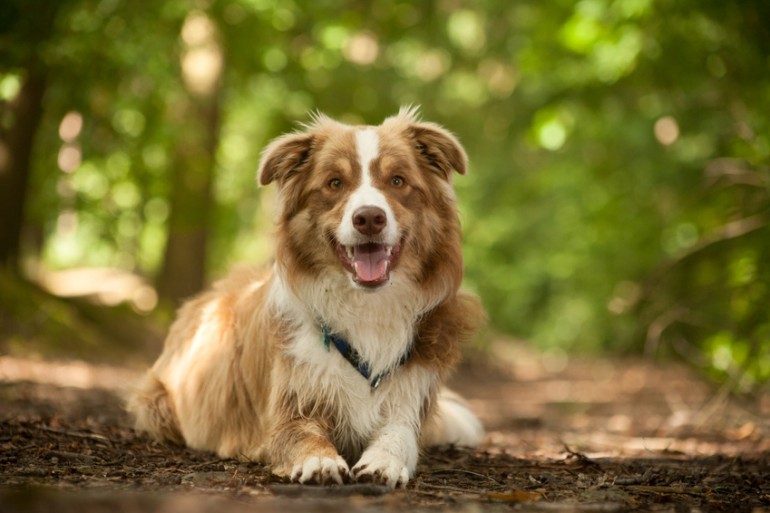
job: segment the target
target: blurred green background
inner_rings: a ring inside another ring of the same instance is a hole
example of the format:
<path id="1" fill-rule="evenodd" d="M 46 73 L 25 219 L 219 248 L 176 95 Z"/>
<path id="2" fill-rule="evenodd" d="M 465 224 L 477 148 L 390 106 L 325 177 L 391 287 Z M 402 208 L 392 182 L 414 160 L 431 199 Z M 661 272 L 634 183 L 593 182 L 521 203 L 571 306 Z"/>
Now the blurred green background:
<path id="1" fill-rule="evenodd" d="M 558 354 L 603 351 L 681 357 L 740 391 L 752 391 L 770 379 L 770 4 L 765 0 L 519 0 L 339 1 L 245 0 L 2 0 L 0 11 L 0 248 L 6 331 L 29 325 L 50 298 L 34 295 L 35 312 L 13 311 L 28 296 L 15 276 L 29 277 L 55 296 L 92 296 L 107 305 L 122 303 L 145 315 L 194 292 L 238 262 L 266 262 L 270 254 L 272 190 L 257 190 L 255 176 L 261 150 L 271 138 L 294 128 L 316 109 L 348 122 L 377 124 L 404 104 L 421 105 L 424 118 L 445 125 L 458 135 L 472 159 L 469 175 L 456 180 L 465 232 L 466 286 L 480 294 L 490 314 L 492 330 Z M 57 318 L 52 306 L 43 318 Z"/>

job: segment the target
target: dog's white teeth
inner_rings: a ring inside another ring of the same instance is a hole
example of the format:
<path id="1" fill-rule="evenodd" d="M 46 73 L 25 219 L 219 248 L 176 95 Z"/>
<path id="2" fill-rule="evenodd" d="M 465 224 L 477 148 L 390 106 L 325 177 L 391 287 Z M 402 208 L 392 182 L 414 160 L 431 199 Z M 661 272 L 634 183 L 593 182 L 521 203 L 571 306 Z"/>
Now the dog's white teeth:
<path id="1" fill-rule="evenodd" d="M 356 275 L 358 275 L 358 270 L 359 264 L 358 262 L 354 262 L 353 264 L 354 270 Z"/>
<path id="2" fill-rule="evenodd" d="M 392 247 L 390 246 L 386 246 L 386 251 L 388 256 L 391 256 L 392 251 Z"/>
<path id="3" fill-rule="evenodd" d="M 348 259 L 352 261 L 354 257 L 354 252 L 353 247 L 349 246 L 347 246 L 345 247 L 348 258 Z"/>

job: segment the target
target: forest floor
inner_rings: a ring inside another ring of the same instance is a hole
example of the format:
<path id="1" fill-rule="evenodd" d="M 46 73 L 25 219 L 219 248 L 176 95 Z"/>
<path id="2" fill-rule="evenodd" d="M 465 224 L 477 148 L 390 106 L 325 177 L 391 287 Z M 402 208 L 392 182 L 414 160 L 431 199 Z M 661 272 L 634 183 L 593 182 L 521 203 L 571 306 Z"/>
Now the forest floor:
<path id="1" fill-rule="evenodd" d="M 137 364 L 125 366 L 0 355 L 0 511 L 23 512 L 101 513 L 253 511 L 326 512 L 436 511 L 611 512 L 617 511 L 770 512 L 770 392 L 748 400 L 734 398 L 699 379 L 687 366 L 630 359 L 568 359 L 563 355 L 541 355 L 515 344 L 495 343 L 485 357 L 472 357 L 456 375 L 452 386 L 468 398 L 489 432 L 481 449 L 447 448 L 430 450 L 421 457 L 416 476 L 405 489 L 391 492 L 372 484 L 325 487 L 293 485 L 272 477 L 264 465 L 217 459 L 214 455 L 152 442 L 135 434 L 122 407 L 121 393 L 140 374 Z"/>

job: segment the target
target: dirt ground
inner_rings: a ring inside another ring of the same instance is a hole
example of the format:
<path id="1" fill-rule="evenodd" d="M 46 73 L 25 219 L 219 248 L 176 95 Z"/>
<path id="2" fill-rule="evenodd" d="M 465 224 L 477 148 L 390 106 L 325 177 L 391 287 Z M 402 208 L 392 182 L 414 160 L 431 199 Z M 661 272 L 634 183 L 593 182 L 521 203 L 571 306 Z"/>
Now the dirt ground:
<path id="1" fill-rule="evenodd" d="M 737 399 L 702 381 L 687 367 L 636 360 L 574 360 L 562 354 L 539 355 L 515 344 L 494 344 L 489 358 L 472 358 L 457 373 L 452 386 L 468 398 L 488 429 L 487 441 L 479 450 L 450 447 L 430 450 L 421 457 L 417 473 L 406 489 L 393 492 L 371 484 L 324 487 L 293 485 L 272 477 L 264 465 L 217 459 L 214 455 L 149 441 L 135 434 L 121 405 L 121 392 L 138 374 L 137 368 L 0 356 L 0 512 L 128 513 L 182 511 L 192 513 L 227 511 L 331 512 L 432 511 L 608 512 L 623 511 L 770 513 L 770 393 L 750 399 Z"/>

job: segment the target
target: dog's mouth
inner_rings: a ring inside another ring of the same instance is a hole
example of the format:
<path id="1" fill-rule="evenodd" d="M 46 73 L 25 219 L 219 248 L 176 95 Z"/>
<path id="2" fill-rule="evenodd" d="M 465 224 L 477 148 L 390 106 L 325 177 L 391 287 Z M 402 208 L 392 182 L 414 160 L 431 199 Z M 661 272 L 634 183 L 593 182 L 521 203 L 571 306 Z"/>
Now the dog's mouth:
<path id="1" fill-rule="evenodd" d="M 350 246 L 337 243 L 336 248 L 337 255 L 344 268 L 351 273 L 355 283 L 368 288 L 376 288 L 388 282 L 390 273 L 396 265 L 401 249 L 401 243 L 392 246 L 381 243 L 371 242 Z"/>

